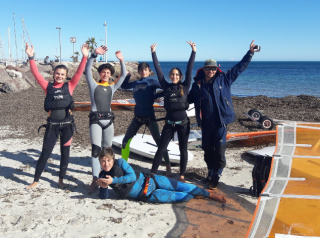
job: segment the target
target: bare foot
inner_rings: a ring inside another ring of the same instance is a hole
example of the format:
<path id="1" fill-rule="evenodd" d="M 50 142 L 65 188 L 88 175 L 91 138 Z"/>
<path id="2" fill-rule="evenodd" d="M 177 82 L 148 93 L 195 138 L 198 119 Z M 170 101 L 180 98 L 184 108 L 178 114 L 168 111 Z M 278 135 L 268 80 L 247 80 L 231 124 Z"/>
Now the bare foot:
<path id="1" fill-rule="evenodd" d="M 97 187 L 99 187 L 98 183 L 97 182 L 98 178 L 93 178 L 93 180 L 89 188 L 89 192 L 93 192 Z"/>
<path id="2" fill-rule="evenodd" d="M 27 189 L 31 189 L 36 187 L 38 184 L 38 182 L 34 182 L 28 186 Z"/>
<path id="3" fill-rule="evenodd" d="M 172 175 L 171 169 L 171 165 L 169 164 L 167 165 L 166 166 L 166 177 L 171 177 Z"/>
<path id="4" fill-rule="evenodd" d="M 63 179 L 59 178 L 59 180 L 58 184 L 60 188 L 65 188 L 69 185 L 64 183 L 63 184 Z"/>
<path id="5" fill-rule="evenodd" d="M 220 202 L 222 203 L 226 203 L 226 201 L 227 201 L 225 196 L 223 195 L 219 195 L 213 192 L 212 194 L 211 192 L 209 198 Z"/>
<path id="6" fill-rule="evenodd" d="M 185 181 L 184 176 L 180 175 L 180 177 L 179 181 L 185 183 Z"/>

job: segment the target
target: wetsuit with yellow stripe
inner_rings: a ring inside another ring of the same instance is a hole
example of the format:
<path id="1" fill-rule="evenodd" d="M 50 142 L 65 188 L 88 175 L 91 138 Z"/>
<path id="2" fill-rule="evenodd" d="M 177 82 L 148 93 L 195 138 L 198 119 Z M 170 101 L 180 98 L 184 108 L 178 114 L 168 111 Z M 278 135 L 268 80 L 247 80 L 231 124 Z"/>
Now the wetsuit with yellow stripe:
<path id="1" fill-rule="evenodd" d="M 121 76 L 117 80 L 117 81 L 111 84 L 101 81 L 97 82 L 93 79 L 92 74 L 91 68 L 95 58 L 97 57 L 96 53 L 93 53 L 87 62 L 85 70 L 86 78 L 90 93 L 91 105 L 91 114 L 102 115 L 108 115 L 108 113 L 111 113 L 111 101 L 113 97 L 115 91 L 120 87 L 124 80 L 127 74 L 125 65 L 124 61 L 120 61 L 121 69 Z M 112 121 L 109 119 L 98 120 L 99 123 L 94 123 L 90 122 L 90 135 L 92 147 L 92 169 L 94 178 L 98 178 L 99 173 L 101 169 L 99 161 L 98 156 L 102 147 L 108 147 L 112 146 L 112 142 L 114 134 L 114 127 Z"/>

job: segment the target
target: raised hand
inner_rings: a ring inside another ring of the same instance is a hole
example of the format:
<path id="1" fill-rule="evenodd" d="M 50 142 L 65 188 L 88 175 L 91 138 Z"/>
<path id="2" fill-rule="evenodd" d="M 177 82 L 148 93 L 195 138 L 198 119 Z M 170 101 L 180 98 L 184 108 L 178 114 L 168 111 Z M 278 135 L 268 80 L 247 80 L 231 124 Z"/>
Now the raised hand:
<path id="1" fill-rule="evenodd" d="M 157 44 L 159 43 L 154 44 L 154 42 L 151 46 L 151 52 L 155 52 L 156 50 Z"/>
<path id="2" fill-rule="evenodd" d="M 87 44 L 83 44 L 80 48 L 82 53 L 84 57 L 88 57 L 89 55 L 89 48 Z"/>
<path id="3" fill-rule="evenodd" d="M 26 43 L 26 47 L 25 51 L 29 57 L 32 57 L 34 54 L 34 48 L 32 44 L 31 47 L 30 47 L 28 43 Z"/>
<path id="4" fill-rule="evenodd" d="M 253 40 L 250 45 L 250 50 L 253 54 L 254 52 L 254 47 L 257 45 L 254 44 L 254 40 Z"/>
<path id="5" fill-rule="evenodd" d="M 98 54 L 101 55 L 105 54 L 108 50 L 108 48 L 106 46 L 102 45 L 98 48 L 94 50 L 96 51 L 95 52 L 98 56 Z"/>
<path id="6" fill-rule="evenodd" d="M 122 51 L 116 51 L 115 54 L 118 59 L 122 62 L 124 59 L 123 60 L 123 56 L 121 52 Z"/>
<path id="7" fill-rule="evenodd" d="M 194 43 L 190 40 L 190 42 L 186 41 L 191 47 L 192 49 L 192 51 L 196 52 L 196 44 Z"/>

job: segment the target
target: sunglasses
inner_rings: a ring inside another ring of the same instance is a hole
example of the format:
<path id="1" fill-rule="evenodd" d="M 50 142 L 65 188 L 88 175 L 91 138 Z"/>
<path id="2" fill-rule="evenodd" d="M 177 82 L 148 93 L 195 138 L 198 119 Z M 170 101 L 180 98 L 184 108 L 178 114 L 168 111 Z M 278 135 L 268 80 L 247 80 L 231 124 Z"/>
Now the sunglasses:
<path id="1" fill-rule="evenodd" d="M 217 70 L 217 68 L 213 67 L 205 67 L 204 70 L 207 71 L 211 71 L 209 70 L 213 71 L 213 72 Z"/>

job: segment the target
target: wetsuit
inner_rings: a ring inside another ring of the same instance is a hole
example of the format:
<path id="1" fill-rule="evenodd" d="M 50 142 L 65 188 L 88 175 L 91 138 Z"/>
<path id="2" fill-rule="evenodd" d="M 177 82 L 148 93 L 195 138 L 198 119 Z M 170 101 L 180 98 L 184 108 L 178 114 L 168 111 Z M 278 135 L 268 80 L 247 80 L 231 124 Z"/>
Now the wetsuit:
<path id="1" fill-rule="evenodd" d="M 130 76 L 127 76 L 122 84 L 121 88 L 126 89 L 133 89 L 133 96 L 135 100 L 136 104 L 134 110 L 134 117 L 126 132 L 125 136 L 122 142 L 122 158 L 128 160 L 129 155 L 130 151 L 130 141 L 144 123 L 149 129 L 153 138 L 157 145 L 159 145 L 160 139 L 160 135 L 159 130 L 155 117 L 153 104 L 156 97 L 156 89 L 161 88 L 159 81 L 149 77 L 145 78 L 129 83 Z M 167 151 L 164 155 L 165 163 L 168 164 L 170 163 L 168 153 Z"/>
<path id="2" fill-rule="evenodd" d="M 68 165 L 69 161 L 70 147 L 72 141 L 72 137 L 74 132 L 74 122 L 70 107 L 66 107 L 61 109 L 51 110 L 49 112 L 49 117 L 47 118 L 47 122 L 46 129 L 43 142 L 43 146 L 41 154 L 37 163 L 35 174 L 34 182 L 38 182 L 41 175 L 45 167 L 46 163 L 48 159 L 51 154 L 57 140 L 60 135 L 60 143 L 61 157 L 59 178 L 64 178 Z M 46 99 L 47 100 L 50 94 L 55 93 L 59 94 L 62 91 L 67 91 L 65 95 L 62 95 L 62 97 L 67 96 L 71 97 L 69 101 L 73 101 L 71 96 L 77 84 L 80 79 L 84 69 L 86 63 L 87 57 L 83 57 L 79 66 L 75 74 L 71 80 L 67 83 L 56 83 L 52 84 L 45 80 L 38 70 L 35 62 L 33 57 L 29 57 L 29 60 L 32 73 L 39 84 L 44 91 L 47 96 Z M 45 107 L 50 107 L 46 102 Z"/>
<path id="3" fill-rule="evenodd" d="M 171 203 L 186 202 L 194 198 L 194 196 L 200 196 L 209 197 L 210 193 L 207 191 L 193 184 L 188 184 L 180 182 L 164 176 L 155 175 L 150 180 L 148 188 L 146 201 L 154 203 Z M 144 188 L 145 175 L 142 173 L 135 173 L 132 167 L 123 159 L 116 160 L 112 169 L 108 172 L 102 170 L 99 175 L 99 178 L 104 178 L 108 175 L 112 174 L 112 170 L 116 166 L 123 171 L 123 176 L 119 177 L 113 177 L 113 181 L 111 185 L 110 185 L 118 195 L 130 197 L 139 199 L 142 192 Z M 106 192 L 107 188 L 100 187 L 100 198 L 106 198 Z M 128 186 L 124 185 L 128 184 Z"/>
<path id="4" fill-rule="evenodd" d="M 97 82 L 93 79 L 92 74 L 91 68 L 95 58 L 98 56 L 94 52 L 88 60 L 85 68 L 86 78 L 89 89 L 91 102 L 90 125 L 90 135 L 92 146 L 92 172 L 94 178 L 98 178 L 99 173 L 101 168 L 98 160 L 98 156 L 102 147 L 108 147 L 112 146 L 112 142 L 114 134 L 113 115 L 111 111 L 111 101 L 113 97 L 115 91 L 120 87 L 124 80 L 126 75 L 126 68 L 124 62 L 120 62 L 121 68 L 121 75 L 117 81 L 111 84 L 107 82 Z"/>
<path id="5" fill-rule="evenodd" d="M 185 78 L 185 80 L 181 83 L 176 84 L 168 83 L 165 79 L 163 74 L 155 52 L 152 53 L 153 62 L 160 83 L 165 95 L 165 107 L 167 112 L 166 117 L 166 123 L 163 128 L 158 149 L 155 155 L 151 173 L 156 173 L 161 162 L 162 155 L 167 151 L 168 144 L 173 137 L 175 130 L 178 135 L 180 154 L 180 175 L 184 175 L 186 169 L 188 158 L 187 144 L 190 130 L 190 122 L 186 112 L 188 105 L 179 109 L 175 109 L 169 110 L 166 107 L 166 99 L 170 104 L 170 92 L 180 91 L 180 85 L 182 85 L 183 91 L 184 96 L 187 97 L 191 82 L 192 70 L 195 58 L 196 52 L 192 51 L 187 67 Z M 179 100 L 179 97 L 174 99 Z"/>

